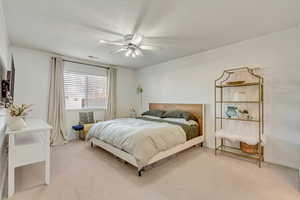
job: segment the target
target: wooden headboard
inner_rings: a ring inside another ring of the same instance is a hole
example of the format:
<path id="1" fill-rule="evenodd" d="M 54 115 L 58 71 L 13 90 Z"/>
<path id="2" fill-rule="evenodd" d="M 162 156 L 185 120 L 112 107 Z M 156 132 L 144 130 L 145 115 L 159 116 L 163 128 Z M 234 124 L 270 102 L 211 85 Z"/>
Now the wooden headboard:
<path id="1" fill-rule="evenodd" d="M 167 111 L 172 110 L 180 110 L 189 112 L 193 114 L 198 120 L 200 131 L 199 129 L 200 135 L 203 135 L 204 131 L 204 104 L 175 104 L 157 103 L 149 103 L 149 109 L 152 110 L 163 110 Z"/>

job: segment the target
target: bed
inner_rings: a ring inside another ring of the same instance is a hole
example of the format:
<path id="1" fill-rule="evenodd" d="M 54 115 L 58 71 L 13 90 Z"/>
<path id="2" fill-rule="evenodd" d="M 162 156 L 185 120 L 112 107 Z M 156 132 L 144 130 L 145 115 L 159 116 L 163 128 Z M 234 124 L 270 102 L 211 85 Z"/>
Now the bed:
<path id="1" fill-rule="evenodd" d="M 173 104 L 149 103 L 149 111 L 160 110 L 167 111 L 178 110 L 185 111 L 192 114 L 197 123 L 192 125 L 184 123 L 171 121 L 165 119 L 149 118 L 145 117 L 137 118 L 125 118 L 102 122 L 98 123 L 91 128 L 87 138 L 90 142 L 92 147 L 96 145 L 113 154 L 128 163 L 136 167 L 138 171 L 138 175 L 141 176 L 146 166 L 148 166 L 158 161 L 182 151 L 191 147 L 199 145 L 202 146 L 204 141 L 204 104 Z"/>

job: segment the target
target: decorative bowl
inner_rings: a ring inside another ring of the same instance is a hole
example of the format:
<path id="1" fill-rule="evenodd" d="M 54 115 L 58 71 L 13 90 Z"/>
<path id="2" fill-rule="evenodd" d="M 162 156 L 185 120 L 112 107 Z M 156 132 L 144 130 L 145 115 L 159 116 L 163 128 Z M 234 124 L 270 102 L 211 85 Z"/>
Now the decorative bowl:
<path id="1" fill-rule="evenodd" d="M 239 85 L 245 83 L 245 81 L 229 81 L 231 82 L 226 82 L 226 85 Z"/>

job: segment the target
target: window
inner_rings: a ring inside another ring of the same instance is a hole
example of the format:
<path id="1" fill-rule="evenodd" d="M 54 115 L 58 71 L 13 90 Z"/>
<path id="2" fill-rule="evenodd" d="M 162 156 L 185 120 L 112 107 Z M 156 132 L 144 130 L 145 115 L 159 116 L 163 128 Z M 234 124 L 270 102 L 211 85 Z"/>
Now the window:
<path id="1" fill-rule="evenodd" d="M 79 72 L 67 70 L 65 68 L 64 75 L 64 79 L 65 99 L 66 109 L 75 109 L 98 108 L 105 108 L 107 100 L 107 77 L 103 75 L 94 74 L 85 72 Z"/>

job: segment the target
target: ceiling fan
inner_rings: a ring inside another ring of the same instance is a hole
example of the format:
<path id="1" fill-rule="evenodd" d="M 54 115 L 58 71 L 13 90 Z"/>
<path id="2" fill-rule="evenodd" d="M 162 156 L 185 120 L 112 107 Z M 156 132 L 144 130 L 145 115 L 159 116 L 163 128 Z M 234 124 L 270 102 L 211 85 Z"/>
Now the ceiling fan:
<path id="1" fill-rule="evenodd" d="M 114 45 L 119 47 L 110 52 L 113 54 L 119 53 L 123 53 L 124 52 L 126 57 L 130 57 L 134 58 L 138 56 L 143 56 L 144 53 L 142 52 L 145 50 L 153 50 L 157 49 L 157 47 L 143 44 L 143 36 L 138 34 L 129 34 L 125 35 L 122 41 L 115 41 L 99 40 L 99 43 L 103 44 Z"/>

